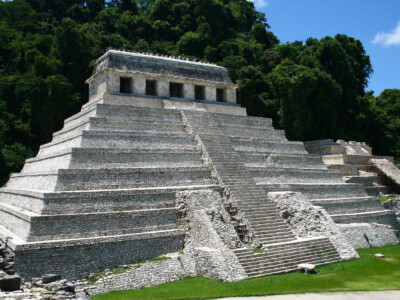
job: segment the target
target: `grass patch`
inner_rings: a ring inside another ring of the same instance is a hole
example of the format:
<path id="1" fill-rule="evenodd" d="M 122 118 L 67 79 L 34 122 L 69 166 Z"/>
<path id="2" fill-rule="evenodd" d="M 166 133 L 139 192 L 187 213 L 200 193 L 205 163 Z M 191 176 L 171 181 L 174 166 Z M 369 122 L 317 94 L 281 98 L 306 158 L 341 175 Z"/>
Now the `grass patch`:
<path id="1" fill-rule="evenodd" d="M 156 258 L 151 258 L 146 260 L 140 261 L 139 262 L 139 263 L 150 262 L 156 262 L 163 261 L 171 259 L 170 257 L 154 257 Z"/>
<path id="2" fill-rule="evenodd" d="M 129 270 L 129 268 L 125 268 L 119 267 L 117 268 L 116 268 L 108 270 L 104 270 L 100 272 L 95 273 L 95 275 L 94 277 L 87 280 L 88 284 L 88 285 L 92 285 L 96 284 L 97 280 L 110 275 L 121 274 Z"/>
<path id="3" fill-rule="evenodd" d="M 204 299 L 224 297 L 250 296 L 280 294 L 315 292 L 356 291 L 391 290 L 400 289 L 400 245 L 363 249 L 358 250 L 361 258 L 356 260 L 342 262 L 318 267 L 316 274 L 304 275 L 299 272 L 248 279 L 233 283 L 221 282 L 202 277 L 186 278 L 182 280 L 153 287 L 134 290 L 118 291 L 91 297 L 96 300 L 107 299 Z M 378 259 L 374 257 L 375 252 L 385 254 L 386 259 Z"/>
<path id="4" fill-rule="evenodd" d="M 262 253 L 265 251 L 263 249 L 259 248 L 253 248 L 252 251 L 254 253 Z"/>
<path id="5" fill-rule="evenodd" d="M 386 196 L 380 196 L 380 201 L 383 202 L 387 201 L 388 200 L 396 198 L 396 196 L 390 196 L 384 197 Z"/>

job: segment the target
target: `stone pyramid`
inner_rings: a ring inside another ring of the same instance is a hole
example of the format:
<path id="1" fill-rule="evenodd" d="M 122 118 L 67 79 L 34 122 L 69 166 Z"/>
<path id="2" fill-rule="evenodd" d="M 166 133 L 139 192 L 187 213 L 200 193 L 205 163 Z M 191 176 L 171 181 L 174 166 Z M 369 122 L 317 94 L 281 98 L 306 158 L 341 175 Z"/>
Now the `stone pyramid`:
<path id="1" fill-rule="evenodd" d="M 110 50 L 97 61 L 93 76 L 89 80 L 90 100 L 79 113 L 65 120 L 64 127 L 54 134 L 51 142 L 41 146 L 36 157 L 27 160 L 21 172 L 12 176 L 5 187 L 0 190 L 0 239 L 15 255 L 14 264 L 16 271 L 27 279 L 51 272 L 70 279 L 83 278 L 91 272 L 178 251 L 184 247 L 186 231 L 182 225 L 176 198 L 178 192 L 210 190 L 216 191 L 231 217 L 231 222 L 242 242 L 241 246 L 232 250 L 247 276 L 251 277 L 291 271 L 304 262 L 323 264 L 337 261 L 341 258 L 327 236 L 299 239 L 282 216 L 281 212 L 267 196 L 268 192 L 294 191 L 303 193 L 311 202 L 325 207 L 336 223 L 373 222 L 392 225 L 386 229 L 392 233 L 396 218 L 392 211 L 384 210 L 376 199 L 368 196 L 362 186 L 344 183 L 339 172 L 327 169 L 319 155 L 308 155 L 301 142 L 288 142 L 283 131 L 273 129 L 271 119 L 246 116 L 245 110 L 236 103 L 235 85 L 231 82 L 226 69 L 210 64 L 148 54 Z M 263 253 L 255 254 L 250 249 L 255 245 L 264 249 Z"/>

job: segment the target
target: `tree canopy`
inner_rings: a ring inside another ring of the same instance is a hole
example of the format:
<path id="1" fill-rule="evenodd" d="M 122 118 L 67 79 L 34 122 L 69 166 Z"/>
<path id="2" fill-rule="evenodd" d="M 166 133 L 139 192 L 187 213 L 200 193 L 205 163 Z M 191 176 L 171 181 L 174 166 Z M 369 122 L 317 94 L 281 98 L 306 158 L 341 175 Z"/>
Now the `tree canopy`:
<path id="1" fill-rule="evenodd" d="M 284 129 L 290 140 L 309 140 L 325 138 L 336 138 L 366 141 L 380 154 L 400 156 L 399 123 L 400 94 L 398 90 L 385 90 L 377 98 L 365 90 L 372 71 L 370 60 L 359 40 L 342 34 L 331 37 L 281 44 L 270 29 L 265 15 L 255 10 L 253 3 L 245 0 L 56 0 L 15 0 L 0 3 L 0 182 L 5 182 L 10 172 L 16 172 L 21 168 L 26 158 L 34 155 L 40 144 L 50 141 L 52 133 L 61 128 L 65 118 L 79 111 L 81 105 L 88 100 L 88 89 L 84 82 L 91 74 L 95 60 L 102 55 L 107 47 L 196 58 L 219 64 L 227 68 L 232 79 L 239 85 L 238 98 L 242 106 L 246 107 L 248 114 L 272 118 L 276 127 Z"/>

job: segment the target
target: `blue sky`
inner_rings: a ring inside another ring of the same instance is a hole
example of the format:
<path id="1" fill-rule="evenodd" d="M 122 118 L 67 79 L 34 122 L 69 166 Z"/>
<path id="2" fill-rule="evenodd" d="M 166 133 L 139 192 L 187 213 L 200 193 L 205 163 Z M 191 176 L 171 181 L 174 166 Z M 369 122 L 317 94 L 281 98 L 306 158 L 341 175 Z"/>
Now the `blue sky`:
<path id="1" fill-rule="evenodd" d="M 280 39 L 281 43 L 290 42 L 297 40 L 305 41 L 308 37 L 321 38 L 328 35 L 333 36 L 340 33 L 357 38 L 362 42 L 367 53 L 370 57 L 374 71 L 369 80 L 368 90 L 373 90 L 377 96 L 385 88 L 400 88 L 400 0 L 271 0 L 254 0 L 257 10 L 264 12 L 273 33 Z"/>

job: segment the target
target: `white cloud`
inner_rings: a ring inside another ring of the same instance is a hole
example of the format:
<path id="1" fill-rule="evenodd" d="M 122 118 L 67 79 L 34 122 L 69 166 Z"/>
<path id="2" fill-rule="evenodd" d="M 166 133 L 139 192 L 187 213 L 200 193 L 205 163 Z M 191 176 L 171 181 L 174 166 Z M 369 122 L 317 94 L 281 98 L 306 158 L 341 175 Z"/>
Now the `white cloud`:
<path id="1" fill-rule="evenodd" d="M 268 5 L 268 2 L 264 0 L 249 0 L 254 3 L 256 9 L 257 7 L 257 9 L 260 8 L 264 7 Z"/>
<path id="2" fill-rule="evenodd" d="M 400 45 L 400 21 L 397 25 L 397 27 L 390 32 L 388 33 L 382 32 L 378 32 L 375 37 L 372 43 L 377 44 L 381 44 L 385 46 Z"/>

